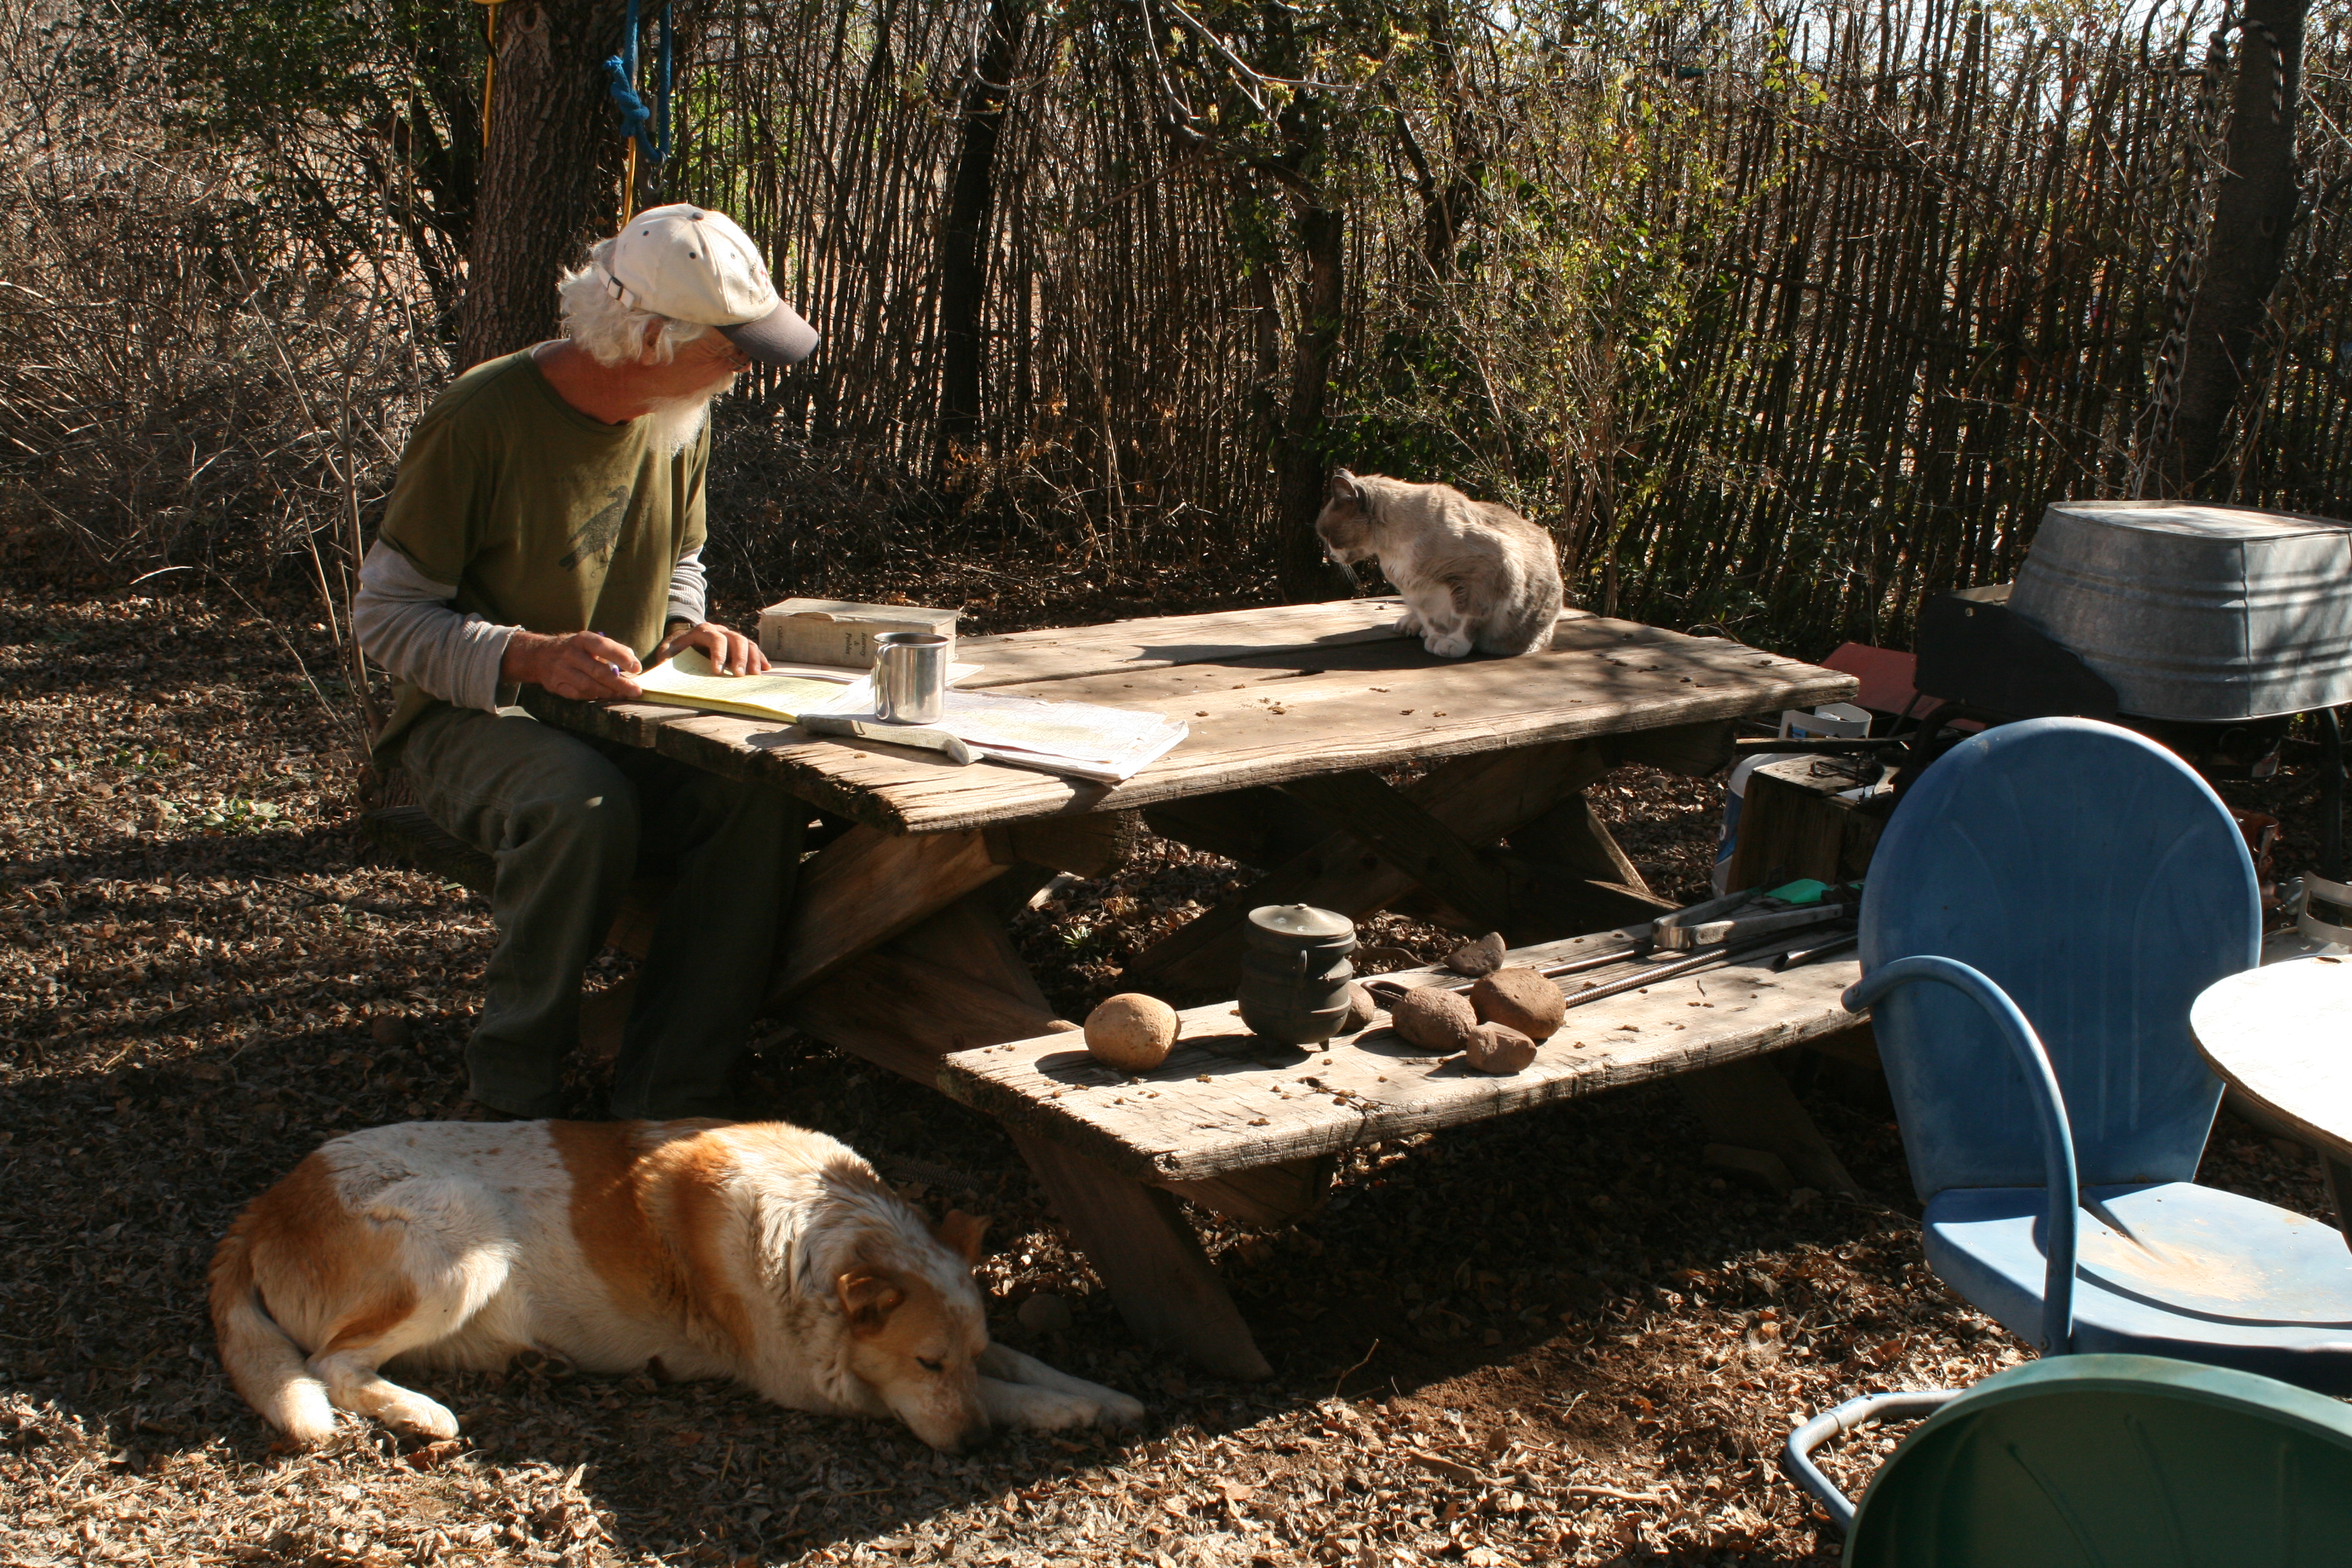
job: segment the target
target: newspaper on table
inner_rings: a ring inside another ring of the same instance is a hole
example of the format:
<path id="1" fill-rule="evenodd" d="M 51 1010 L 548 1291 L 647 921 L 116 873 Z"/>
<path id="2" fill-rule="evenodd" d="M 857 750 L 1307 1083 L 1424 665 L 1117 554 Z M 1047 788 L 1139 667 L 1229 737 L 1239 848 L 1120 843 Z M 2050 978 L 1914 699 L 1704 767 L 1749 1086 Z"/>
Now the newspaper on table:
<path id="1" fill-rule="evenodd" d="M 1075 702 L 1050 701 L 985 692 L 947 692 L 942 715 L 930 727 L 961 740 L 976 753 L 995 761 L 1107 784 L 1122 781 L 1165 754 L 1187 736 L 1187 727 L 1152 713 Z M 834 708 L 827 710 L 864 720 L 876 719 L 870 688 L 862 709 Z M 889 738 L 879 729 L 866 731 L 874 740 Z"/>
<path id="2" fill-rule="evenodd" d="M 947 750 L 932 735 L 951 735 L 974 752 L 996 761 L 1106 783 L 1118 783 L 1161 756 L 1187 737 L 1188 728 L 1154 714 L 1097 705 L 949 690 L 942 718 L 930 726 L 900 730 L 878 719 L 871 675 L 822 666 L 773 667 L 760 675 L 719 676 L 698 650 L 688 650 L 636 677 L 644 700 L 793 723 L 810 714 L 856 721 L 856 733 L 863 738 Z M 950 681 L 978 672 L 980 665 L 951 666 Z"/>

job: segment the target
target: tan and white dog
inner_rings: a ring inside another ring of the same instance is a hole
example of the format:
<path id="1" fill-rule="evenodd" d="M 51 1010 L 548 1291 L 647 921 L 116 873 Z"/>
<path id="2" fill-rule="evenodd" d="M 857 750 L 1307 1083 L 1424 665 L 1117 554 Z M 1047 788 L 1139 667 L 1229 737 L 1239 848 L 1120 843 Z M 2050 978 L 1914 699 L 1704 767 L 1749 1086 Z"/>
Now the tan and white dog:
<path id="1" fill-rule="evenodd" d="M 952 1451 L 999 1426 L 1047 1429 L 1139 1421 L 1139 1402 L 991 1342 L 971 1275 L 984 1223 L 953 1212 L 934 1231 L 851 1150 L 829 1137 L 783 1123 L 411 1122 L 353 1132 L 328 1142 L 244 1211 L 215 1252 L 209 1298 L 222 1359 L 240 1393 L 271 1423 L 305 1444 L 328 1437 L 339 1407 L 440 1438 L 456 1435 L 459 1423 L 441 1404 L 387 1380 L 379 1369 L 494 1369 L 533 1348 L 592 1372 L 625 1373 L 657 1363 L 672 1377 L 733 1377 L 787 1407 L 835 1415 L 897 1415 L 933 1447 Z"/>

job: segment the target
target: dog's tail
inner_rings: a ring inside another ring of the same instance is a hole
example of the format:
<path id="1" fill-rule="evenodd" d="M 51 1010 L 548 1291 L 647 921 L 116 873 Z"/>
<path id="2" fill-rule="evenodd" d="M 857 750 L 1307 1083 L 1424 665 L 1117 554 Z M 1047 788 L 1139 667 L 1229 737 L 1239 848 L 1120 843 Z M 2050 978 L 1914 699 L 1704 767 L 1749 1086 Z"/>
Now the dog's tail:
<path id="1" fill-rule="evenodd" d="M 308 1371 L 301 1349 L 266 1311 L 255 1275 L 248 1232 L 252 1216 L 249 1211 L 236 1221 L 216 1249 L 209 1272 L 209 1301 L 220 1357 L 236 1388 L 267 1420 L 301 1444 L 320 1443 L 332 1435 L 335 1415 L 324 1384 Z"/>

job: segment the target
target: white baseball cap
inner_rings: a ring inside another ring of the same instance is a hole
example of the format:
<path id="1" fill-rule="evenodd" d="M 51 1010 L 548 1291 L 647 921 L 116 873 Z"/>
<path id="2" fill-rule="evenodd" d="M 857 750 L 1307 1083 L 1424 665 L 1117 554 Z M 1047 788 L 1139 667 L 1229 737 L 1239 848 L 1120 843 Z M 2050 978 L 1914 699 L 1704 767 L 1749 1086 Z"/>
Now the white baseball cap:
<path id="1" fill-rule="evenodd" d="M 622 304 L 673 319 L 713 326 L 751 360 L 790 365 L 808 357 L 819 342 L 815 329 L 779 299 L 757 245 L 727 215 L 683 203 L 646 209 L 635 216 L 614 238 L 603 267 L 606 288 Z"/>

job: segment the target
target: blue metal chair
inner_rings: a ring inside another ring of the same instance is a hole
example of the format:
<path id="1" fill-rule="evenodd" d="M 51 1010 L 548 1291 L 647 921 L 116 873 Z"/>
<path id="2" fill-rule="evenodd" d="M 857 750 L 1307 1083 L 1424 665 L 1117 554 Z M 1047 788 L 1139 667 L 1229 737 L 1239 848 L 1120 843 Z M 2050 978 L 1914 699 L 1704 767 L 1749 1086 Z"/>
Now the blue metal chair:
<path id="1" fill-rule="evenodd" d="M 1847 1568 L 2116 1568 L 2125 1564 L 2314 1568 L 2343 1563 L 2352 1538 L 2352 1409 L 2323 1396 L 2252 1374 L 2156 1357 L 2077 1354 L 2012 1368 L 1962 1392 L 1881 1396 L 1819 1416 L 1792 1436 L 1783 1466 L 1819 1497 L 1849 1537 L 1841 1560 Z M 1877 1469 L 1857 1510 L 1811 1462 L 1810 1450 L 1831 1436 L 1876 1419 L 1927 1415 Z"/>
<path id="2" fill-rule="evenodd" d="M 1958 1294 L 2044 1352 L 2134 1352 L 2232 1367 L 2331 1394 L 2352 1394 L 2352 1254 L 2333 1226 L 2192 1182 L 2222 1089 L 2197 1054 L 2189 1032 L 2189 1005 L 2205 986 L 2258 963 L 2262 921 L 2253 868 L 2236 826 L 2214 792 L 2173 754 L 2131 731 L 2093 721 L 2060 718 L 2002 725 L 1963 742 L 1922 773 L 1889 823 L 1871 865 L 1860 921 L 1864 979 L 1844 998 L 1850 1010 L 1870 1009 L 1924 1216 L 1925 1253 L 1937 1274 Z"/>

